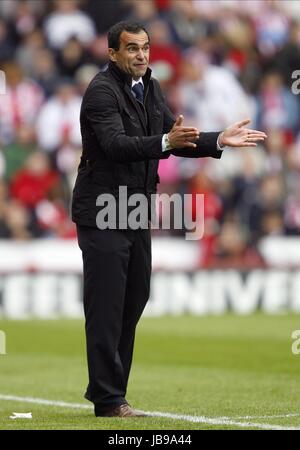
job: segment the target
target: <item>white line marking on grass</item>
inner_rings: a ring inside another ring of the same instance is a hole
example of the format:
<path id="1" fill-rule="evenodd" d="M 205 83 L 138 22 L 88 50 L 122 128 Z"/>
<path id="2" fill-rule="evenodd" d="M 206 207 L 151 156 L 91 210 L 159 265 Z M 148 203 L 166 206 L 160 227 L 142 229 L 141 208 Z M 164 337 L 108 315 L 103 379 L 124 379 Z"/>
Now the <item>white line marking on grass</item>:
<path id="1" fill-rule="evenodd" d="M 300 415 L 300 414 L 291 414 L 272 416 L 246 416 L 237 418 L 223 417 L 214 417 L 216 418 L 201 416 L 184 415 L 169 413 L 165 413 L 157 411 L 152 412 L 146 411 L 147 414 L 152 417 L 158 417 L 191 422 L 215 425 L 233 426 L 245 428 L 253 427 L 268 430 L 300 430 L 300 427 L 275 425 L 261 423 L 245 422 L 241 422 L 233 419 L 249 419 L 264 418 L 268 419 L 277 418 L 295 417 Z M 71 403 L 60 401 L 56 401 L 44 399 L 28 397 L 23 397 L 8 395 L 4 395 L 0 394 L 0 400 L 13 401 L 25 403 L 30 403 L 51 406 L 56 406 L 66 408 L 91 410 L 92 406 L 79 403 Z"/>
<path id="2" fill-rule="evenodd" d="M 235 419 L 242 419 L 246 420 L 257 419 L 269 419 L 280 418 L 299 417 L 300 415 L 300 413 L 290 413 L 286 414 L 271 415 L 252 416 L 245 416 L 235 417 Z M 232 419 L 232 417 L 223 417 L 226 419 Z"/>
<path id="3" fill-rule="evenodd" d="M 54 406 L 76 409 L 92 409 L 92 406 L 83 404 L 71 403 L 60 401 L 56 401 L 37 398 L 27 397 L 21 397 L 9 395 L 1 395 L 0 393 L 0 400 L 14 401 L 18 402 L 31 403 L 43 405 Z"/>
<path id="4" fill-rule="evenodd" d="M 170 418 L 176 420 L 182 420 L 197 423 L 202 423 L 214 425 L 222 425 L 231 426 L 229 425 L 246 428 L 253 427 L 268 430 L 300 430 L 300 427 L 296 427 L 276 425 L 267 424 L 250 422 L 240 422 L 232 419 L 235 418 L 225 417 L 218 417 L 214 418 L 203 416 L 199 416 L 183 415 L 167 413 L 157 412 L 146 412 L 149 416 Z"/>

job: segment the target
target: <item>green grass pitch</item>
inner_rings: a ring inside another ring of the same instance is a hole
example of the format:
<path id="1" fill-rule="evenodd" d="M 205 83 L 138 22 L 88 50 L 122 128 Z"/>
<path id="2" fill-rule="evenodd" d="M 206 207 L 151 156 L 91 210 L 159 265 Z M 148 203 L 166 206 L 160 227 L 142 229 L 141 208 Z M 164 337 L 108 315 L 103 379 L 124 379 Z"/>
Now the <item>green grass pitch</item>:
<path id="1" fill-rule="evenodd" d="M 73 429 L 140 430 L 238 429 L 243 428 L 239 423 L 249 423 L 244 429 L 254 429 L 265 426 L 300 427 L 300 356 L 292 353 L 292 331 L 300 328 L 300 316 L 294 315 L 267 316 L 262 314 L 242 317 L 229 315 L 214 317 L 184 317 L 142 318 L 137 330 L 135 353 L 128 391 L 127 399 L 133 406 L 144 410 L 217 419 L 221 421 L 224 416 L 231 422 L 214 424 L 205 419 L 201 422 L 194 422 L 180 418 L 152 417 L 133 419 L 95 418 L 92 410 L 6 400 L 2 396 L 28 397 L 89 405 L 83 398 L 87 375 L 83 321 L 76 320 L 30 321 L 0 320 L 0 330 L 5 331 L 7 343 L 7 355 L 0 355 L 0 429 Z M 32 419 L 10 419 L 11 412 L 32 412 Z"/>

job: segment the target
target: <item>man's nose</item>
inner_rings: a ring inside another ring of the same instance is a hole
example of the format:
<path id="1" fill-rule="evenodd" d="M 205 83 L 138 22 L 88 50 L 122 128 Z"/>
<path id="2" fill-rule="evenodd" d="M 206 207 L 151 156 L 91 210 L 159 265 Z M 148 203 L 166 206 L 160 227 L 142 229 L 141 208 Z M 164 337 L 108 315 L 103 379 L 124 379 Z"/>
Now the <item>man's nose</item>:
<path id="1" fill-rule="evenodd" d="M 143 60 L 144 58 L 144 53 L 142 49 L 139 49 L 137 56 L 138 58 Z"/>

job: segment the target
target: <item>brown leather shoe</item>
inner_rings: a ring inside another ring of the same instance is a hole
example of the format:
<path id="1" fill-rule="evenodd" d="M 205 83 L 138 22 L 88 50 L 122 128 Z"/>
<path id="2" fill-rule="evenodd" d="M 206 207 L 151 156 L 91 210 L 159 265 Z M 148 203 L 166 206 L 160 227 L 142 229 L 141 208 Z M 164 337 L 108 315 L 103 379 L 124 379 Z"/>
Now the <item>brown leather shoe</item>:
<path id="1" fill-rule="evenodd" d="M 100 415 L 100 416 L 105 417 L 145 417 L 148 415 L 142 411 L 133 409 L 130 405 L 126 404 L 123 404 L 119 406 Z"/>

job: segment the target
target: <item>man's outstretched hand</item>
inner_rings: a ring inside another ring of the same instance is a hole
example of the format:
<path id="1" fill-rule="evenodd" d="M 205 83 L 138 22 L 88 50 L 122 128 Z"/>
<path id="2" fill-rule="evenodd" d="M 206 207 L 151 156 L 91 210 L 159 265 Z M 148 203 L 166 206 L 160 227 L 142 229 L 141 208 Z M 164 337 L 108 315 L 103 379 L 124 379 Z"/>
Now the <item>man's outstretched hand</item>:
<path id="1" fill-rule="evenodd" d="M 263 132 L 246 128 L 244 127 L 250 123 L 250 119 L 245 119 L 241 121 L 236 123 L 235 123 L 227 128 L 220 134 L 219 139 L 219 146 L 242 147 L 256 147 L 258 142 L 264 141 L 264 139 L 268 136 Z"/>
<path id="2" fill-rule="evenodd" d="M 246 128 L 246 125 L 250 123 L 250 119 L 246 119 L 235 123 L 227 128 L 219 135 L 218 142 L 221 147 L 225 146 L 234 147 L 256 147 L 258 142 L 264 141 L 267 135 L 263 132 Z M 198 140 L 200 133 L 197 128 L 191 127 L 184 127 L 183 122 L 184 118 L 181 114 L 176 120 L 172 128 L 168 134 L 168 138 L 171 148 L 178 148 L 189 147 L 196 148 L 197 146 L 194 142 Z"/>
<path id="3" fill-rule="evenodd" d="M 198 139 L 200 134 L 197 128 L 191 127 L 184 127 L 183 122 L 184 118 L 181 114 L 176 120 L 172 128 L 168 134 L 168 138 L 171 148 L 175 148 L 190 147 L 196 148 L 198 146 L 193 142 Z"/>

